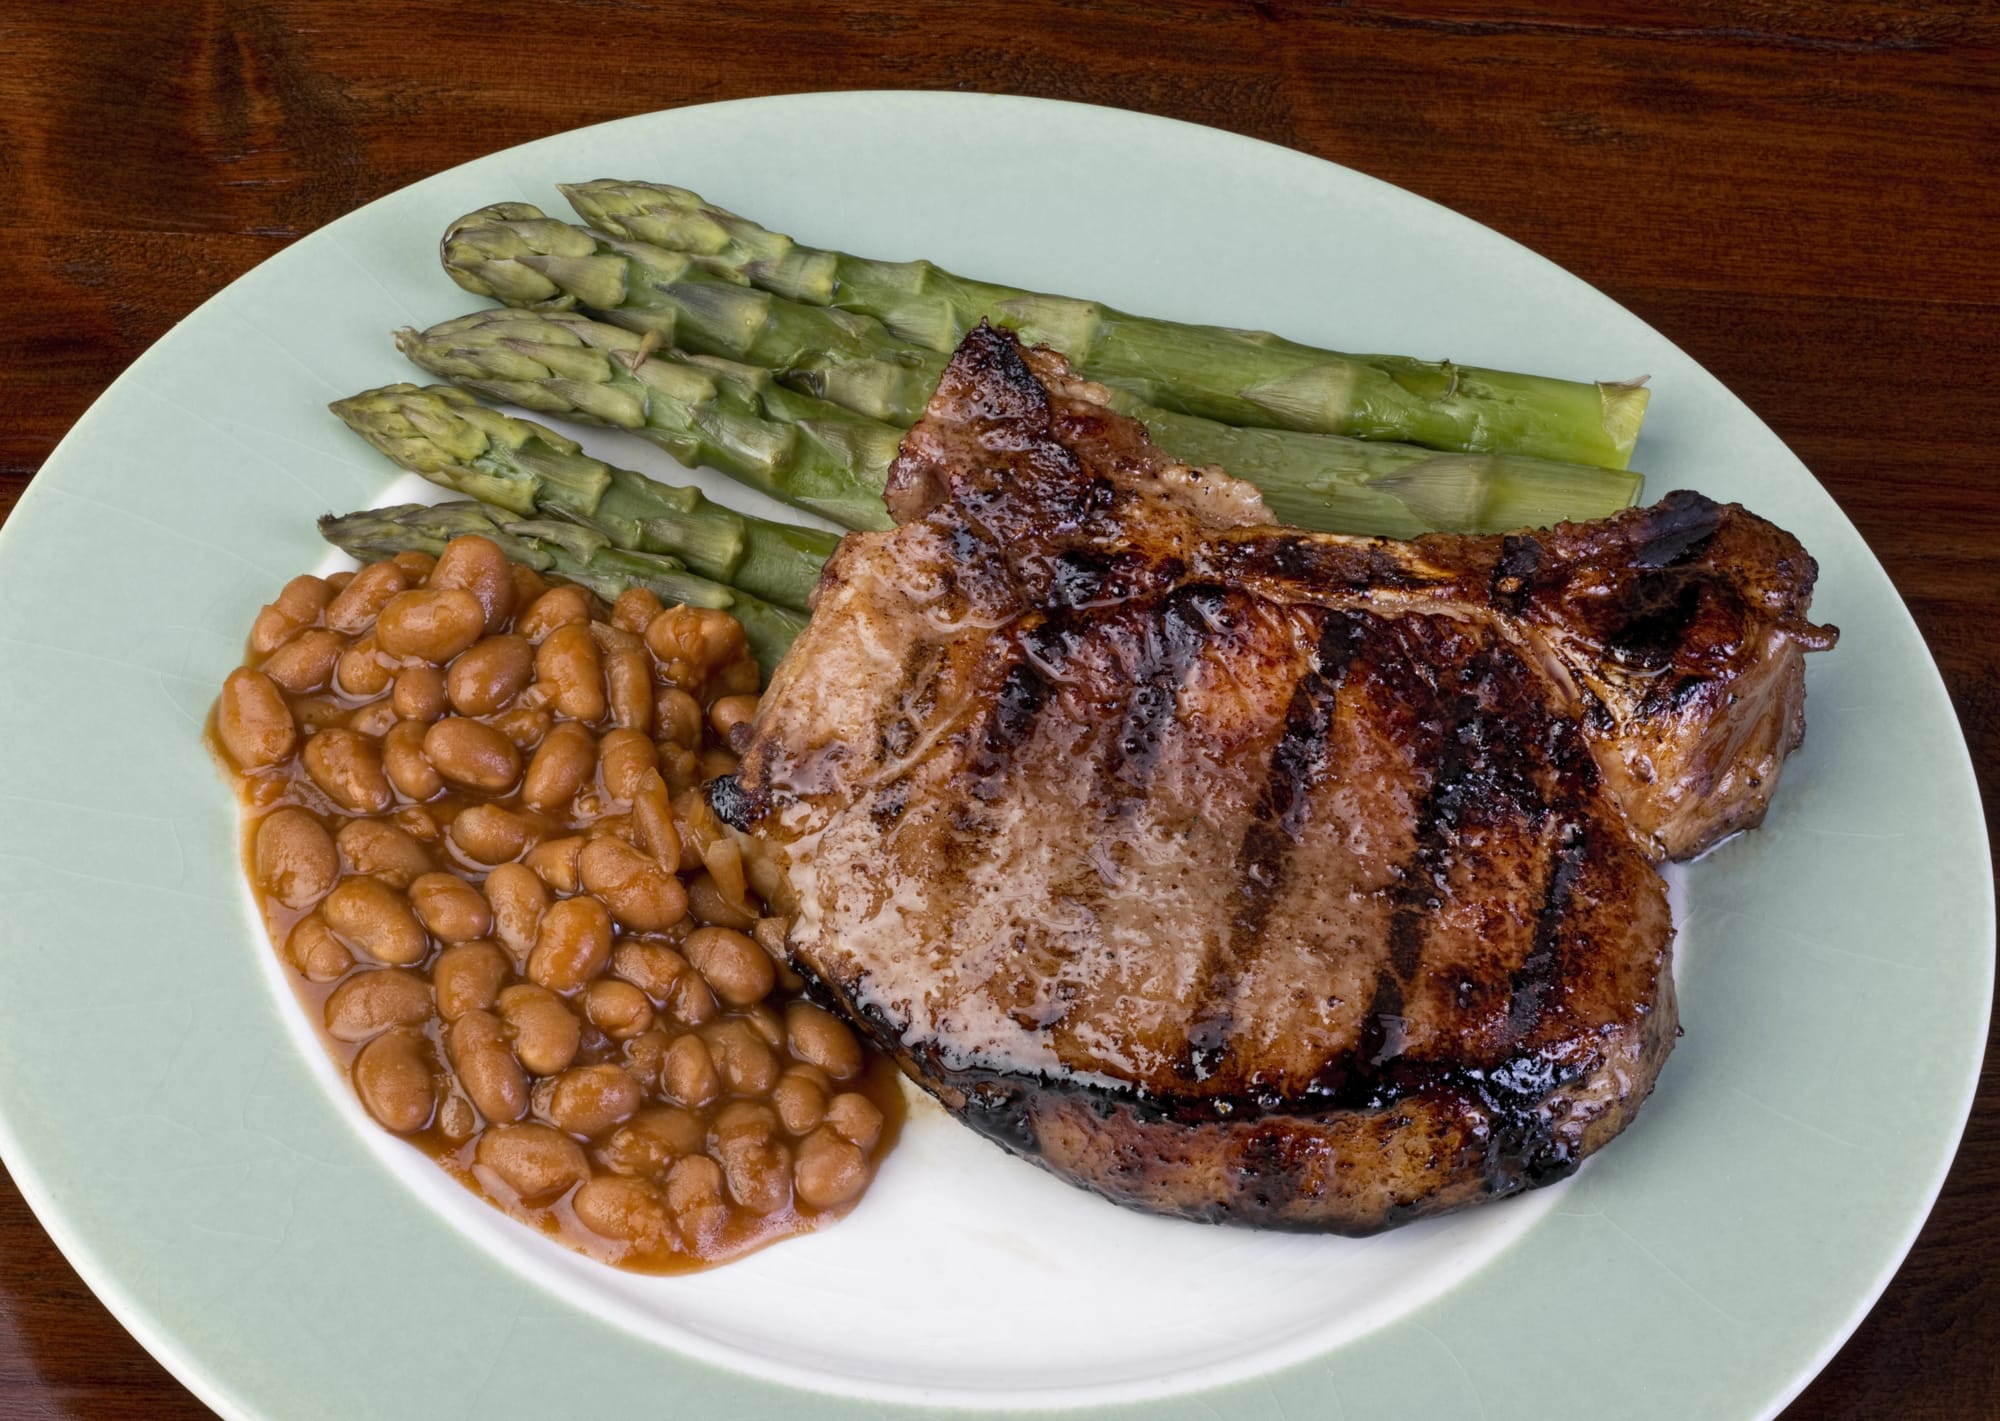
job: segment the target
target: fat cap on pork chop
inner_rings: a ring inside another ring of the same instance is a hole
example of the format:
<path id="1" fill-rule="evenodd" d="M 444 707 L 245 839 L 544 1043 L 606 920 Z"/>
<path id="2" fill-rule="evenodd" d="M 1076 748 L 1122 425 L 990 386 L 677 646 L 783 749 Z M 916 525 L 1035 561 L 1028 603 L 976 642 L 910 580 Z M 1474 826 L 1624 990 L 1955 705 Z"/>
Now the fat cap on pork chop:
<path id="1" fill-rule="evenodd" d="M 1741 509 L 1685 492 L 1601 522 L 1498 537 L 1348 538 L 1275 527 L 1249 484 L 1172 461 L 1053 354 L 982 326 L 962 343 L 889 479 L 894 531 L 849 535 L 825 568 L 811 622 L 773 677 L 724 807 L 765 842 L 796 965 L 949 1109 L 994 1140 L 1119 1203 L 1190 1218 L 1363 1233 L 1560 1178 L 1625 1126 L 1648 1093 L 1677 1033 L 1665 888 L 1653 866 L 1758 822 L 1803 726 L 1803 654 L 1834 637 L 1806 620 L 1815 565 L 1793 538 Z"/>

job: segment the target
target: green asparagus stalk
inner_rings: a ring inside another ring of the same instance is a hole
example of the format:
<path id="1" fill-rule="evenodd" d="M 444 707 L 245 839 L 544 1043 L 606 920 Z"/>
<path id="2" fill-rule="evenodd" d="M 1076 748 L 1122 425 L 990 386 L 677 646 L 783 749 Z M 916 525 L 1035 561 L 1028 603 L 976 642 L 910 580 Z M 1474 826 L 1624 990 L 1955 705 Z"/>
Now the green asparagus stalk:
<path id="1" fill-rule="evenodd" d="M 1568 381 L 1395 356 L 1351 356 L 1294 343 L 1266 333 L 1176 323 L 1131 315 L 1091 301 L 1041 294 L 955 276 L 926 261 L 887 262 L 807 247 L 676 187 L 604 180 L 562 187 L 589 226 L 624 240 L 643 241 L 700 258 L 708 272 L 794 300 L 876 317 L 906 341 L 948 353 L 982 317 L 1012 328 L 1025 340 L 1061 349 L 1080 373 L 1167 409 L 1239 425 L 1254 425 L 1412 443 L 1449 451 L 1512 453 L 1621 469 L 1627 467 L 1649 395 L 1641 383 Z"/>
<path id="2" fill-rule="evenodd" d="M 803 305 L 712 274 L 696 258 L 641 242 L 626 242 L 549 218 L 530 204 L 502 202 L 454 221 L 440 243 L 446 272 L 464 289 L 517 308 L 578 311 L 643 334 L 656 334 L 664 346 L 770 369 L 789 386 L 874 418 L 908 426 L 919 417 L 949 356 L 894 337 L 879 321 L 829 307 Z"/>
<path id="3" fill-rule="evenodd" d="M 917 419 L 950 356 L 913 347 L 874 319 L 794 302 L 753 288 L 725 284 L 690 270 L 693 258 L 644 243 L 614 240 L 548 218 L 526 204 L 501 204 L 475 212 L 453 224 L 442 244 L 445 268 L 463 288 L 516 305 L 582 312 L 696 351 L 771 368 L 778 382 L 892 424 L 907 426 Z M 1113 388 L 1111 407 L 1143 422 L 1162 448 L 1196 466 L 1218 465 L 1260 487 L 1275 515 L 1307 529 L 1406 537 L 1429 531 L 1486 532 L 1606 516 L 1631 504 L 1643 481 L 1634 474 L 1519 455 L 1446 453 L 1411 445 L 1263 428 L 1241 428 L 1157 408 Z"/>
<path id="4" fill-rule="evenodd" d="M 647 588 L 668 605 L 682 604 L 726 610 L 742 623 L 751 649 L 767 676 L 807 622 L 802 614 L 687 572 L 676 558 L 615 548 L 600 534 L 575 524 L 541 520 L 512 520 L 505 510 L 471 502 L 453 502 L 436 505 L 412 504 L 320 518 L 322 537 L 362 561 L 380 560 L 411 549 L 438 555 L 453 538 L 474 534 L 494 541 L 508 558 L 565 581 L 578 583 L 610 601 L 632 586 Z"/>
<path id="5" fill-rule="evenodd" d="M 891 526 L 881 495 L 888 464 L 895 454 L 902 431 L 776 384 L 768 371 L 655 347 L 658 340 L 574 315 L 501 309 L 478 312 L 422 331 L 399 331 L 397 344 L 417 365 L 479 395 L 556 416 L 634 431 L 690 466 L 706 464 L 774 496 L 854 529 Z"/>
<path id="6" fill-rule="evenodd" d="M 783 606 L 804 610 L 821 566 L 839 541 L 836 535 L 746 516 L 707 499 L 698 488 L 665 484 L 587 456 L 575 442 L 542 425 L 489 410 L 455 387 L 395 384 L 336 401 L 330 408 L 349 426 L 399 466 L 455 492 L 495 505 L 519 517 L 567 520 L 597 531 L 617 548 L 673 555 L 694 573 Z"/>

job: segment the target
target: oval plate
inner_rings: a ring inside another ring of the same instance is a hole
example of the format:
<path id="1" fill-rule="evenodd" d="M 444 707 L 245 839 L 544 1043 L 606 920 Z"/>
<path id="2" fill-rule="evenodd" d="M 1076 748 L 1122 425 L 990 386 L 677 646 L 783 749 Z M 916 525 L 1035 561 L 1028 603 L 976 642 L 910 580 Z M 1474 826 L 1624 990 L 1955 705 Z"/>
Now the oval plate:
<path id="1" fill-rule="evenodd" d="M 665 1345 L 536 1280 L 394 1168 L 299 1037 L 237 883 L 232 801 L 198 743 L 202 718 L 257 609 L 290 574 L 323 562 L 313 516 L 382 501 L 389 474 L 322 406 L 367 384 L 410 377 L 385 335 L 473 305 L 434 268 L 436 236 L 461 211 L 509 197 L 561 211 L 556 180 L 657 175 L 829 247 L 934 258 L 950 268 L 1178 318 L 1271 328 L 1308 341 L 1587 377 L 1651 374 L 1657 395 L 1638 453 L 1651 497 L 1681 485 L 1742 502 L 1798 535 L 1823 567 L 1815 616 L 1842 626 L 1841 647 L 1810 662 L 1810 731 L 1766 824 L 1689 870 L 1680 979 L 1686 1035 L 1637 1125 L 1485 1261 L 1436 1294 L 1218 1387 L 1203 1375 L 1070 1399 L 1130 1398 L 1092 1416 L 1206 1417 L 1525 1415 L 1567 1402 L 1628 1417 L 1768 1416 L 1798 1391 L 1865 1314 L 1913 1240 L 1946 1172 L 1976 1085 L 1992 985 L 1993 899 L 1983 823 L 1965 746 L 1922 640 L 1874 557 L 1798 460 L 1718 382 L 1628 312 L 1520 246 L 1426 201 L 1319 160 L 1231 135 L 1124 112 L 987 96 L 861 92 L 685 108 L 562 135 L 485 158 L 396 193 L 313 234 L 227 288 L 141 358 L 80 422 L 32 484 L 0 545 L 0 1153 L 55 1241 L 122 1322 L 206 1402 L 228 1416 L 533 1417 L 662 1408 L 677 1414 L 879 1416 L 902 1400 L 1050 1406 L 1031 1340 L 1002 1359 L 1020 1391 L 812 1383 L 813 1367 Z M 942 1297 L 976 1316 L 983 1282 L 904 1254 L 868 1274 L 814 1272 L 810 1347 L 838 1371 L 848 1289 L 921 1315 Z M 1208 1271 L 1165 1280 L 1197 1331 L 1231 1249 L 1212 1248 Z M 1008 1238 L 1034 1237 L 1032 1209 L 986 1221 Z"/>

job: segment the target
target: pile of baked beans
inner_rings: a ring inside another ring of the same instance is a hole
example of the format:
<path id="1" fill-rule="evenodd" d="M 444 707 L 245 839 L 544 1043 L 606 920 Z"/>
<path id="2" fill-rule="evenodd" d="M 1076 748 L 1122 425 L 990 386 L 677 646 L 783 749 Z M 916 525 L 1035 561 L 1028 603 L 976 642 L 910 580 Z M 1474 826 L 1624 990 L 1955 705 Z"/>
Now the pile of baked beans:
<path id="1" fill-rule="evenodd" d="M 711 813 L 700 785 L 735 768 L 729 738 L 754 715 L 759 677 L 738 623 L 720 611 L 662 605 L 645 590 L 625 591 L 610 608 L 581 587 L 551 584 L 474 536 L 346 573 L 295 578 L 255 621 L 246 662 L 225 680 L 213 735 L 237 778 L 245 810 L 247 866 L 272 934 L 370 1117 L 415 1142 L 502 1208 L 599 1259 L 664 1272 L 720 1261 L 840 1214 L 860 1196 L 887 1141 L 898 1099 L 891 1071 L 837 1018 L 808 1001 L 782 956 L 783 922 L 767 916 L 749 883 L 739 841 Z"/>

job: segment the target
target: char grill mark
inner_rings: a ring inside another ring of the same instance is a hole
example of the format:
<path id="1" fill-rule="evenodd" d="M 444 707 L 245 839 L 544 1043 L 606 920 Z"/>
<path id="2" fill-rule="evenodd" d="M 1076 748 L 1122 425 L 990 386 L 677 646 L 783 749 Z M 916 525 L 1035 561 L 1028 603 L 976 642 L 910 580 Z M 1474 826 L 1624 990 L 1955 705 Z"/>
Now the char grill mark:
<path id="1" fill-rule="evenodd" d="M 731 808 L 766 836 L 801 907 L 790 943 L 797 965 L 974 1129 L 1117 1201 L 1184 1217 L 1363 1233 L 1559 1178 L 1631 1121 L 1673 1043 L 1670 918 L 1653 862 L 1755 823 L 1801 726 L 1802 652 L 1833 639 L 1806 619 L 1814 566 L 1793 539 L 1748 514 L 1684 494 L 1607 521 L 1498 538 L 1348 539 L 1273 528 L 1245 485 L 1173 464 L 1069 376 L 1060 359 L 983 330 L 970 337 L 890 475 L 897 531 L 850 536 L 829 564 L 816 613 L 761 707 Z"/>
<path id="2" fill-rule="evenodd" d="M 1281 737 L 1273 750 L 1255 815 L 1246 829 L 1235 863 L 1241 892 L 1220 955 L 1204 965 L 1202 986 L 1194 1000 L 1205 1005 L 1188 1030 L 1188 1050 L 1175 1069 L 1186 1078 L 1199 1083 L 1217 1072 L 1228 1058 L 1240 961 L 1252 952 L 1285 882 L 1290 858 L 1306 825 L 1315 788 L 1333 769 L 1328 759 L 1328 742 L 1337 712 L 1338 692 L 1365 639 L 1365 620 L 1352 612 L 1334 611 L 1324 617 L 1313 662 L 1293 688 Z"/>
<path id="3" fill-rule="evenodd" d="M 1185 679 L 1201 658 L 1210 633 L 1223 613 L 1224 593 L 1210 586 L 1181 586 L 1167 595 L 1156 616 L 1146 618 L 1137 631 L 1135 657 L 1128 674 L 1132 689 L 1118 733 L 1112 738 L 1105 765 L 1108 792 L 1125 801 L 1143 796 L 1175 717 Z"/>
<path id="4" fill-rule="evenodd" d="M 1575 885 L 1581 873 L 1589 846 L 1588 829 L 1578 821 L 1565 819 L 1556 835 L 1557 851 L 1536 925 L 1532 951 L 1512 976 L 1507 1018 L 1509 1033 L 1519 1042 L 1534 1036 L 1550 1003 L 1549 998 L 1559 991 L 1562 978 L 1561 943 Z"/>
<path id="5" fill-rule="evenodd" d="M 1014 753 L 1031 738 L 1036 720 L 1049 699 L 1051 685 L 1026 657 L 1014 661 L 1000 683 L 971 763 L 971 794 L 982 802 L 991 802 L 1005 792 Z"/>

